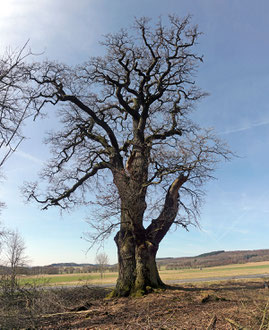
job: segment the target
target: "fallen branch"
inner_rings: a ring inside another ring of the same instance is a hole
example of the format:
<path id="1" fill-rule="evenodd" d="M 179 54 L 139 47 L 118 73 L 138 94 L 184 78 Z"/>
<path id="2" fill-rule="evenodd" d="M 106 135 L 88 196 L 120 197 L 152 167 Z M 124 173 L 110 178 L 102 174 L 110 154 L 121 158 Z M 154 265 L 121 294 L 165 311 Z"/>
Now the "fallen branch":
<path id="1" fill-rule="evenodd" d="M 38 317 L 44 318 L 58 316 L 67 315 L 84 314 L 88 314 L 93 312 L 97 312 L 99 311 L 98 309 L 94 309 L 94 310 L 75 311 L 62 312 L 58 313 L 49 314 L 41 315 Z"/>
<path id="2" fill-rule="evenodd" d="M 259 330 L 262 330 L 263 329 L 266 316 L 268 310 L 269 300 L 268 300 L 264 310 L 263 312 L 263 316 L 261 324 L 259 328 Z"/>
<path id="3" fill-rule="evenodd" d="M 216 315 L 214 315 L 210 321 L 210 322 L 207 328 L 205 329 L 208 330 L 212 330 L 216 327 L 215 326 L 217 319 Z"/>

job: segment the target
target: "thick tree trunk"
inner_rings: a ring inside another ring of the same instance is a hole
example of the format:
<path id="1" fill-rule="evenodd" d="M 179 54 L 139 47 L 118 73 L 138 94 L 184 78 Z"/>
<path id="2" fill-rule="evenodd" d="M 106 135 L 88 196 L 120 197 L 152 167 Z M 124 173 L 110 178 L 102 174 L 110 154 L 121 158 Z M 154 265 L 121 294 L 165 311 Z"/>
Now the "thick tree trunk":
<path id="1" fill-rule="evenodd" d="M 140 296 L 151 291 L 154 288 L 164 288 L 165 284 L 161 281 L 156 264 L 156 255 L 158 248 L 148 241 L 137 243 L 132 233 L 120 230 L 117 234 L 115 238 L 118 250 L 119 271 L 119 275 L 116 286 L 112 294 L 113 297 L 128 296 Z"/>
<path id="2" fill-rule="evenodd" d="M 121 227 L 115 238 L 118 250 L 118 255 L 119 275 L 116 286 L 111 296 L 140 296 L 149 292 L 156 288 L 164 288 L 165 286 L 159 275 L 156 263 L 156 255 L 158 250 L 159 244 L 171 226 L 176 216 L 178 209 L 178 190 L 184 181 L 184 177 L 177 178 L 170 187 L 166 197 L 164 207 L 159 217 L 146 229 L 143 227 L 143 219 L 146 206 L 146 186 L 142 187 L 142 183 L 147 181 L 147 163 L 146 158 L 138 147 L 133 158 L 130 157 L 128 167 L 129 175 L 124 171 L 115 171 L 114 176 L 114 182 L 118 188 L 119 193 L 121 200 Z"/>
<path id="3" fill-rule="evenodd" d="M 160 278 L 156 263 L 156 255 L 158 250 L 159 244 L 170 228 L 173 223 L 178 211 L 178 190 L 186 180 L 185 176 L 181 175 L 172 183 L 167 193 L 163 209 L 157 219 L 153 220 L 146 230 L 143 226 L 143 214 L 146 207 L 142 202 L 145 199 L 133 199 L 128 203 L 124 203 L 125 207 L 122 206 L 121 223 L 121 227 L 115 238 L 118 250 L 119 272 L 118 280 L 112 296 L 139 296 L 149 292 L 154 288 L 164 288 L 165 285 Z"/>
<path id="4" fill-rule="evenodd" d="M 164 288 L 165 286 L 160 277 L 156 263 L 156 255 L 159 248 L 155 246 L 150 242 L 146 240 L 146 241 L 136 247 L 135 253 L 136 265 L 136 277 L 133 292 L 136 295 L 141 295 L 151 291 L 155 288 Z"/>
<path id="5" fill-rule="evenodd" d="M 136 265 L 135 258 L 135 246 L 133 234 L 130 231 L 121 229 L 115 237 L 115 241 L 117 245 L 118 253 L 118 264 L 119 270 L 118 268 L 119 273 L 117 283 L 115 288 L 113 292 L 113 296 L 121 297 L 124 296 L 129 296 L 132 288 L 135 281 Z"/>

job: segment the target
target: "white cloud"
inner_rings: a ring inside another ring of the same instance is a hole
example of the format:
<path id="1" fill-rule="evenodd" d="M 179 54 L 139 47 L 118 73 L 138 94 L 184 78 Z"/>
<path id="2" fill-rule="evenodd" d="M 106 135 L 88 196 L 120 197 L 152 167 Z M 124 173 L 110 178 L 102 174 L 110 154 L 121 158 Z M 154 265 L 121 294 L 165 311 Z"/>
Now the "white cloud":
<path id="1" fill-rule="evenodd" d="M 44 161 L 36 157 L 31 155 L 31 154 L 25 152 L 19 151 L 17 151 L 16 154 L 21 157 L 25 159 L 29 160 L 36 163 L 36 164 L 43 165 L 44 163 Z"/>
<path id="2" fill-rule="evenodd" d="M 236 128 L 230 129 L 227 130 L 221 133 L 222 134 L 224 135 L 234 133 L 240 132 L 252 129 L 258 127 L 262 126 L 267 125 L 269 124 L 269 119 L 261 121 L 254 123 L 250 123 L 244 126 Z"/>

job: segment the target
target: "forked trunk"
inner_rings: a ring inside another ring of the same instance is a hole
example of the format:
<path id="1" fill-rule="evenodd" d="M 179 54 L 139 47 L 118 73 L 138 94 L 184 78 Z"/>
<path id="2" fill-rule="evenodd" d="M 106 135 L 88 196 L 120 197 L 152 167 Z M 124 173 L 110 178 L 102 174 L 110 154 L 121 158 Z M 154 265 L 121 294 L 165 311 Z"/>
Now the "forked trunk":
<path id="1" fill-rule="evenodd" d="M 112 297 L 133 296 L 140 296 L 149 292 L 156 288 L 165 288 L 165 284 L 162 281 L 159 275 L 156 263 L 156 255 L 158 250 L 159 244 L 173 223 L 178 211 L 178 191 L 182 184 L 186 181 L 186 177 L 182 175 L 175 179 L 171 185 L 166 195 L 164 206 L 158 218 L 152 220 L 151 224 L 145 229 L 143 225 L 143 218 L 146 207 L 145 197 L 146 195 L 146 189 L 141 187 L 140 182 L 145 182 L 146 180 L 143 176 L 143 170 L 138 177 L 138 173 L 142 166 L 138 166 L 143 157 L 139 157 L 134 160 L 138 163 L 133 172 L 137 172 L 135 177 L 137 180 L 131 179 L 122 172 L 115 172 L 114 181 L 118 188 L 121 201 L 121 226 L 119 231 L 115 237 L 118 251 L 118 257 L 119 275 L 116 286 L 111 295 Z"/>
<path id="2" fill-rule="evenodd" d="M 119 275 L 116 286 L 111 296 L 117 297 L 124 296 L 139 296 L 148 293 L 154 288 L 165 288 L 165 285 L 160 278 L 156 263 L 156 256 L 158 249 L 160 243 L 172 225 L 177 214 L 178 210 L 178 191 L 187 178 L 186 176 L 180 175 L 171 185 L 166 195 L 164 206 L 158 218 L 153 220 L 145 230 L 143 226 L 143 216 L 146 205 L 144 196 L 141 198 L 132 198 L 129 202 L 122 203 L 121 222 L 121 227 L 115 238 L 118 250 L 119 271 Z"/>
<path id="3" fill-rule="evenodd" d="M 165 284 L 161 281 L 156 264 L 156 254 L 158 249 L 151 243 L 147 241 L 137 244 L 133 236 L 130 232 L 128 233 L 119 231 L 116 236 L 115 239 L 118 249 L 119 271 L 119 275 L 116 286 L 112 294 L 113 297 L 132 296 L 140 296 L 151 291 L 155 288 L 164 288 Z"/>

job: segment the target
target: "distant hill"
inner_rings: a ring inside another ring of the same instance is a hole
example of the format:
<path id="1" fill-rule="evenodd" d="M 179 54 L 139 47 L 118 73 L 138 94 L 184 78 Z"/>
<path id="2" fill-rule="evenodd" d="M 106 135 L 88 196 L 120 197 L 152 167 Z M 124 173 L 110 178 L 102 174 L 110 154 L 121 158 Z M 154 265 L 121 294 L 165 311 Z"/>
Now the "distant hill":
<path id="1" fill-rule="evenodd" d="M 175 258 L 171 257 L 157 258 L 157 264 L 159 265 L 166 266 L 167 269 L 192 268 L 210 267 L 217 266 L 232 264 L 241 264 L 249 262 L 269 261 L 269 249 L 264 249 L 260 250 L 253 250 L 231 251 L 219 250 L 201 254 L 193 257 L 183 257 Z M 54 263 L 44 267 L 96 267 L 96 264 L 91 264 L 83 263 L 79 264 L 70 262 L 68 263 Z M 107 265 L 107 267 L 116 267 L 116 265 Z"/>
<path id="2" fill-rule="evenodd" d="M 264 249 L 262 250 L 254 250 L 232 251 L 226 251 L 222 250 L 218 251 L 214 251 L 206 253 L 193 257 L 171 258 L 172 257 L 164 258 L 157 258 L 157 263 L 160 265 L 166 266 L 167 269 L 192 268 L 210 267 L 217 266 L 232 264 L 241 264 L 249 262 L 269 261 L 269 249 Z"/>
<path id="3" fill-rule="evenodd" d="M 210 256 L 217 255 L 221 253 L 225 253 L 225 252 L 224 250 L 221 250 L 217 251 L 213 251 L 208 253 L 204 253 L 200 255 L 199 255 L 195 258 L 202 258 Z"/>

